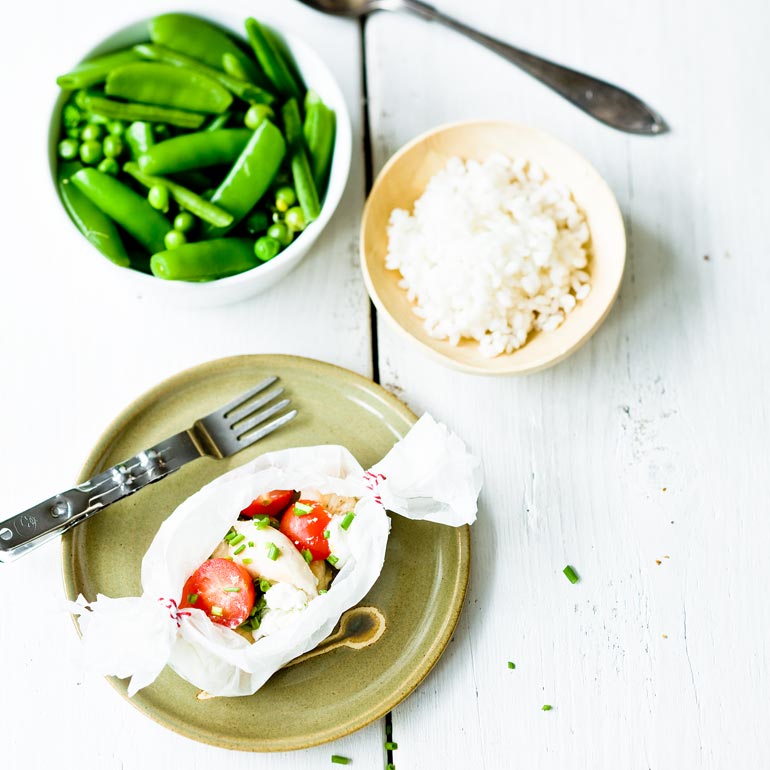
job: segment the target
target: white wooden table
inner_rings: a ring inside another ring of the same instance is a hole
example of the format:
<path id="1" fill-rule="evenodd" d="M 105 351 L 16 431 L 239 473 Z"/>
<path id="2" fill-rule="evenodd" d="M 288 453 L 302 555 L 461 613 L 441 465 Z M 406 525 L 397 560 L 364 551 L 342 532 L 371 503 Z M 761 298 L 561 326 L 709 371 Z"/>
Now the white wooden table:
<path id="1" fill-rule="evenodd" d="M 232 11 L 282 20 L 316 47 L 337 74 L 349 101 L 356 139 L 350 184 L 340 210 L 313 253 L 292 276 L 267 294 L 229 308 L 194 312 L 167 309 L 139 296 L 101 293 L 51 190 L 45 154 L 48 111 L 55 96 L 54 77 L 105 32 L 159 9 L 152 0 L 15 3 L 0 30 L 3 96 L 1 204 L 4 237 L 0 323 L 3 518 L 71 484 L 92 444 L 119 410 L 158 381 L 193 364 L 236 353 L 281 352 L 315 357 L 373 376 L 418 412 L 428 410 L 458 431 L 483 458 L 487 480 L 473 537 L 472 579 L 454 642 L 422 686 L 392 713 L 398 769 L 499 768 L 761 768 L 770 765 L 768 674 L 770 506 L 768 292 L 770 281 L 766 180 L 770 178 L 767 9 L 759 0 L 689 3 L 542 0 L 538 2 L 436 0 L 440 7 L 499 36 L 630 88 L 662 112 L 674 133 L 658 139 L 633 138 L 603 127 L 493 55 L 435 25 L 382 13 L 360 25 L 319 16 L 290 1 L 230 0 Z M 485 379 L 454 373 L 427 360 L 378 321 L 372 339 L 368 304 L 357 264 L 357 227 L 365 192 L 365 151 L 361 136 L 364 56 L 374 172 L 402 143 L 438 122 L 494 116 L 534 124 L 569 142 L 592 161 L 614 189 L 625 215 L 631 248 L 619 303 L 594 339 L 576 355 L 552 370 L 522 379 Z M 332 752 L 351 757 L 356 768 L 384 767 L 382 721 L 334 744 L 286 755 L 244 755 L 205 746 L 168 732 L 126 705 L 103 680 L 81 677 L 74 663 L 78 643 L 68 616 L 54 609 L 63 596 L 57 544 L 0 569 L 0 767 L 5 768 L 266 768 L 273 770 L 329 767 Z M 313 297 L 319 323 L 302 324 L 281 311 L 296 297 Z M 205 11 L 207 3 L 169 0 L 162 7 Z M 560 572 L 573 563 L 583 579 L 573 587 Z"/>

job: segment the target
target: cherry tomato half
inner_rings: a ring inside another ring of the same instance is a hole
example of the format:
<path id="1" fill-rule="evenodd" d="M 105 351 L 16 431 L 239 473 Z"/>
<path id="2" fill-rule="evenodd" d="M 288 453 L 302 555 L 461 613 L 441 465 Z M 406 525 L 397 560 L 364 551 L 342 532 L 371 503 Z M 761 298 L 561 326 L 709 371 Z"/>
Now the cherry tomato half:
<path id="1" fill-rule="evenodd" d="M 331 517 L 324 507 L 318 502 L 310 500 L 299 500 L 288 508 L 282 518 L 279 530 L 288 537 L 299 551 L 307 549 L 311 552 L 313 559 L 320 560 L 326 559 L 330 554 L 329 544 L 323 533 L 328 527 Z"/>
<path id="2" fill-rule="evenodd" d="M 299 494 L 293 490 L 273 490 L 259 496 L 248 505 L 245 509 L 241 511 L 241 515 L 251 518 L 266 515 L 270 517 L 276 517 L 281 513 L 299 497 Z"/>
<path id="3" fill-rule="evenodd" d="M 208 560 L 201 565 L 185 583 L 179 608 L 193 607 L 204 611 L 213 622 L 234 629 L 246 620 L 254 605 L 255 593 L 253 581 L 244 567 L 228 559 L 218 558 Z"/>

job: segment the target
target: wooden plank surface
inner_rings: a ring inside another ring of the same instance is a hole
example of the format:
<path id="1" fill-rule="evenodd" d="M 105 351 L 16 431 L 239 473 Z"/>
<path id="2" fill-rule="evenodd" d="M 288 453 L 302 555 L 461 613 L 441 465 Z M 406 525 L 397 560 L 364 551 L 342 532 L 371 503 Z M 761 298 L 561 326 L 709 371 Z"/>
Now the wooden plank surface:
<path id="1" fill-rule="evenodd" d="M 768 102 L 752 84 L 770 62 L 762 37 L 768 11 L 758 3 L 563 3 L 553 0 L 532 4 L 443 0 L 441 8 L 500 37 L 625 86 L 651 102 L 673 126 L 673 134 L 652 140 L 625 136 L 590 120 L 507 63 L 447 30 L 409 17 L 381 14 L 368 20 L 366 33 L 369 103 L 376 168 L 405 141 L 444 121 L 491 117 L 527 122 L 572 143 L 605 176 L 622 205 L 629 237 L 628 265 L 619 302 L 596 338 L 574 357 L 550 371 L 520 379 L 494 380 L 450 372 L 408 347 L 379 320 L 381 381 L 419 411 L 428 410 L 457 429 L 483 457 L 487 479 L 474 536 L 470 593 L 453 643 L 425 684 L 393 713 L 397 768 L 691 768 L 758 767 L 768 765 L 768 608 L 761 597 L 770 572 L 765 554 L 768 535 L 768 326 L 764 297 L 770 274 L 761 184 L 770 167 L 766 136 Z M 572 587 L 560 571 L 573 563 L 583 580 Z"/>

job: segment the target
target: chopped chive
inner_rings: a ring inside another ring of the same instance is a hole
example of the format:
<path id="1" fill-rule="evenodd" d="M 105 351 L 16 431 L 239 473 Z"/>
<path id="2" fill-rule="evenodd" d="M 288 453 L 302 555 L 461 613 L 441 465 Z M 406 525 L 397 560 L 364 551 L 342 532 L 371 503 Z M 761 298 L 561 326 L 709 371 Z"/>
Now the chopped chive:
<path id="1" fill-rule="evenodd" d="M 223 611 L 221 607 L 216 606 L 212 606 L 211 609 L 211 614 L 215 616 L 221 616 L 223 615 Z"/>
<path id="2" fill-rule="evenodd" d="M 246 547 L 246 545 L 245 544 L 241 544 L 233 551 L 233 555 L 238 555 L 244 551 Z"/>
<path id="3" fill-rule="evenodd" d="M 270 520 L 268 516 L 260 516 L 255 519 L 253 523 L 259 529 L 264 529 L 268 527 L 270 523 Z"/>
<path id="4" fill-rule="evenodd" d="M 278 520 L 270 517 L 269 521 L 269 525 L 274 528 L 278 529 L 280 526 L 280 524 Z"/>
<path id="5" fill-rule="evenodd" d="M 395 766 L 396 767 L 394 763 L 388 763 L 386 766 L 386 770 L 395 770 Z"/>
<path id="6" fill-rule="evenodd" d="M 278 558 L 281 552 L 279 548 L 273 543 L 268 543 L 268 552 L 267 554 L 268 558 L 274 561 Z"/>
<path id="7" fill-rule="evenodd" d="M 227 560 L 233 561 L 233 556 L 231 555 L 227 555 L 229 556 L 225 556 L 224 559 Z"/>
<path id="8" fill-rule="evenodd" d="M 196 593 L 192 593 L 187 595 L 187 600 L 189 604 L 194 604 L 196 603 L 198 598 L 198 594 Z"/>
<path id="9" fill-rule="evenodd" d="M 253 541 L 248 541 L 248 547 L 254 547 L 254 545 L 255 545 Z"/>
<path id="10" fill-rule="evenodd" d="M 331 755 L 331 762 L 335 764 L 340 764 L 345 765 L 349 764 L 351 760 L 349 758 L 338 755 Z"/>
<path id="11" fill-rule="evenodd" d="M 553 709 L 552 705 L 548 704 L 546 704 L 542 706 L 542 710 L 545 711 L 549 711 Z"/>
<path id="12" fill-rule="evenodd" d="M 267 580 L 263 578 L 261 578 L 259 584 L 259 586 L 260 590 L 264 593 L 270 589 L 271 585 L 271 583 Z"/>
<path id="13" fill-rule="evenodd" d="M 323 590 L 319 590 L 318 593 L 320 595 L 328 593 L 329 592 L 325 589 L 321 589 Z"/>
<path id="14" fill-rule="evenodd" d="M 225 587 L 223 590 L 226 592 L 240 592 L 241 588 L 237 586 L 228 586 L 230 587 Z"/>
<path id="15" fill-rule="evenodd" d="M 577 583 L 580 579 L 572 566 L 568 565 L 564 568 L 563 572 L 569 581 L 573 584 Z"/>
<path id="16" fill-rule="evenodd" d="M 331 554 L 327 559 L 328 562 L 333 566 L 337 564 L 339 560 L 338 557 L 333 554 Z"/>
<path id="17" fill-rule="evenodd" d="M 396 742 L 388 741 L 384 743 L 384 745 L 385 749 L 390 751 L 399 749 L 398 748 L 398 744 Z"/>
<path id="18" fill-rule="evenodd" d="M 314 506 L 309 505 L 299 502 L 294 504 L 294 515 L 299 516 L 303 516 L 308 514 L 312 512 Z"/>
<path id="19" fill-rule="evenodd" d="M 243 558 L 242 560 L 242 564 L 245 565 L 251 564 L 253 561 L 253 559 L 249 558 Z"/>
<path id="20" fill-rule="evenodd" d="M 234 537 L 235 537 L 237 533 L 234 530 L 230 529 L 226 535 L 225 534 L 224 540 L 228 542 L 231 542 Z"/>
<path id="21" fill-rule="evenodd" d="M 328 539 L 330 535 L 330 530 L 326 529 L 323 533 L 323 537 L 326 539 Z"/>
<path id="22" fill-rule="evenodd" d="M 516 667 L 515 663 L 511 661 L 508 661 L 508 668 L 511 669 L 515 669 Z"/>
<path id="23" fill-rule="evenodd" d="M 355 517 L 355 513 L 351 511 L 346 514 L 341 523 L 341 528 L 347 531 Z"/>
<path id="24" fill-rule="evenodd" d="M 311 551 L 308 549 L 303 549 L 302 551 L 302 555 L 305 561 L 309 564 L 310 564 L 313 559 Z"/>
<path id="25" fill-rule="evenodd" d="M 241 534 L 238 534 L 238 535 L 234 537 L 229 541 L 231 546 L 235 546 L 242 542 L 244 539 L 245 541 L 245 535 Z"/>

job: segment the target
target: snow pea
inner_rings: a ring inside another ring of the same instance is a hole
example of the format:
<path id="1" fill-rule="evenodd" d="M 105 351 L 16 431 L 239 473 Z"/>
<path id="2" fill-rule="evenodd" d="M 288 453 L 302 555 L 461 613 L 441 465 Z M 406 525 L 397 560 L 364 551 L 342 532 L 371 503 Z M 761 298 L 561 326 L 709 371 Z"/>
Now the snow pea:
<path id="1" fill-rule="evenodd" d="M 257 59 L 271 83 L 278 93 L 298 99 L 301 97 L 301 90 L 299 85 L 278 47 L 271 38 L 269 32 L 253 18 L 246 18 L 245 25 L 248 38 Z"/>
<path id="2" fill-rule="evenodd" d="M 139 159 L 139 166 L 144 173 L 155 174 L 165 174 L 215 165 L 233 163 L 240 155 L 248 143 L 253 133 L 246 129 L 222 129 L 214 131 L 203 131 L 181 135 L 153 145 Z"/>
<path id="3" fill-rule="evenodd" d="M 252 239 L 232 238 L 218 238 L 205 241 L 184 244 L 172 249 L 153 254 L 150 260 L 150 269 L 156 277 L 171 280 L 202 281 L 213 280 L 241 273 L 258 265 L 254 252 L 254 245 Z"/>
<path id="4" fill-rule="evenodd" d="M 233 94 L 244 100 L 249 102 L 271 104 L 275 98 L 272 94 L 254 85 L 247 81 L 230 75 L 220 70 L 203 63 L 194 58 L 162 46 L 153 44 L 140 44 L 135 46 L 133 50 L 143 58 L 199 73 L 216 81 Z"/>
<path id="5" fill-rule="evenodd" d="M 206 118 L 203 114 L 159 106 L 155 105 L 116 101 L 93 94 L 87 94 L 82 101 L 89 112 L 114 120 L 137 121 L 144 121 L 154 123 L 166 123 L 184 128 L 193 129 L 200 128 Z"/>
<path id="6" fill-rule="evenodd" d="M 91 168 L 82 168 L 71 177 L 71 182 L 101 211 L 124 229 L 151 252 L 162 251 L 164 246 L 164 237 L 170 227 L 165 217 L 150 206 L 146 199 L 118 180 Z"/>
<path id="7" fill-rule="evenodd" d="M 267 190 L 277 174 L 286 152 L 286 143 L 281 133 L 276 126 L 266 119 L 257 127 L 246 146 L 226 177 L 211 198 L 211 202 L 224 208 L 234 216 L 233 225 L 237 224 L 251 211 Z M 221 228 L 208 228 L 209 237 L 221 235 L 226 231 Z"/>
<path id="8" fill-rule="evenodd" d="M 62 168 L 62 175 L 58 181 L 58 186 L 60 197 L 65 208 L 76 227 L 96 249 L 116 265 L 127 268 L 130 264 L 130 260 L 123 243 L 119 232 L 113 221 L 108 217 L 65 176 L 66 170 Z"/>
<path id="9" fill-rule="evenodd" d="M 222 85 L 207 75 L 195 70 L 157 62 L 136 62 L 112 70 L 107 77 L 105 89 L 106 96 L 114 96 L 143 103 L 188 110 L 192 112 L 215 113 L 222 113 L 231 105 L 234 96 Z"/>
<path id="10" fill-rule="evenodd" d="M 201 18 L 179 13 L 167 13 L 151 19 L 149 23 L 149 32 L 152 42 L 184 53 L 214 68 L 222 70 L 223 54 L 228 53 L 237 59 L 252 82 L 260 84 L 260 73 L 255 65 L 227 34 L 215 26 Z"/>
<path id="11" fill-rule="evenodd" d="M 314 91 L 309 91 L 306 97 L 305 104 L 306 115 L 303 127 L 304 138 L 310 155 L 313 174 L 316 185 L 320 188 L 325 180 L 331 158 L 334 141 L 336 117 L 334 111 L 325 105 Z"/>
<path id="12" fill-rule="evenodd" d="M 97 57 L 79 64 L 75 69 L 57 78 L 56 82 L 61 88 L 69 90 L 82 89 L 104 81 L 109 73 L 117 67 L 140 60 L 139 55 L 131 49 L 125 49 L 120 51 Z"/>

